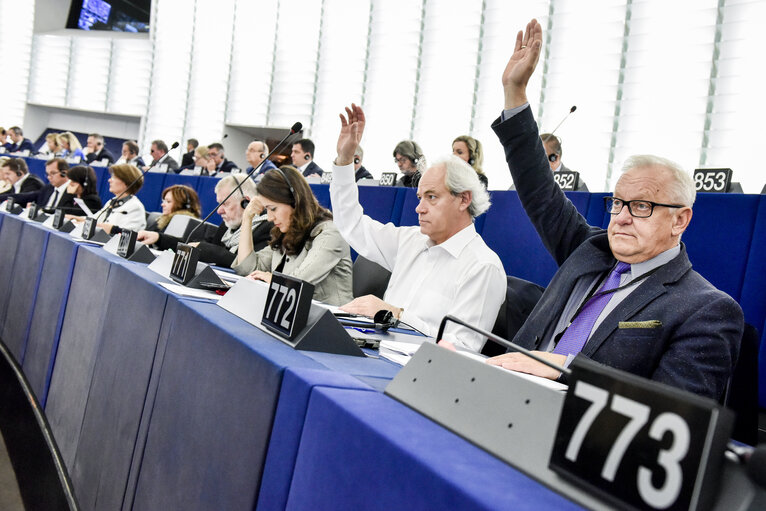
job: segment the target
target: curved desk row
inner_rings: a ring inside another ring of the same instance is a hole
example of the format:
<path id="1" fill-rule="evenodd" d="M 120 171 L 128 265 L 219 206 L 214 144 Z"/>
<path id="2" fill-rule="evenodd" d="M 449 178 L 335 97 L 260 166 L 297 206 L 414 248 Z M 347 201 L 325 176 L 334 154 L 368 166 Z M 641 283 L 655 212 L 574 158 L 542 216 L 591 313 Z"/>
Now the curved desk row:
<path id="1" fill-rule="evenodd" d="M 208 301 L 180 298 L 157 285 L 161 278 L 142 265 L 117 258 L 102 249 L 72 240 L 69 236 L 3 213 L 0 217 L 0 286 L 9 291 L 0 296 L 0 332 L 26 373 L 45 411 L 83 509 L 281 509 L 390 508 L 537 509 L 574 509 L 578 506 L 379 392 L 399 369 L 385 360 L 296 351 Z"/>

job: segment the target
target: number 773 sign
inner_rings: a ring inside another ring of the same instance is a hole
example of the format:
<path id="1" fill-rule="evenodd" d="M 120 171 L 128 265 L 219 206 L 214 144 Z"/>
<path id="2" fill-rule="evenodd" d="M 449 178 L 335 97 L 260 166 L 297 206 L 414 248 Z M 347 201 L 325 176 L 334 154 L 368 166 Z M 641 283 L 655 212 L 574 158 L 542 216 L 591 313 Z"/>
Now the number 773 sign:
<path id="1" fill-rule="evenodd" d="M 601 365 L 582 357 L 577 357 L 571 367 L 570 385 L 563 407 L 550 462 L 551 469 L 578 485 L 594 491 L 622 509 L 696 510 L 709 508 L 715 495 L 717 476 L 724 459 L 724 448 L 731 432 L 733 415 L 713 401 Z"/>

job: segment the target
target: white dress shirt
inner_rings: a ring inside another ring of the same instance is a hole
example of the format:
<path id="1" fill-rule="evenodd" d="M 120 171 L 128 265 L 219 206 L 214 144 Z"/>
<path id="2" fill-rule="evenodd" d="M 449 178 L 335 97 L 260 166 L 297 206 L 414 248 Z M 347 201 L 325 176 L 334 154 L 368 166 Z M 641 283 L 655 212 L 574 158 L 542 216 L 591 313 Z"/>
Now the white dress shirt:
<path id="1" fill-rule="evenodd" d="M 144 206 L 136 196 L 131 196 L 119 206 L 114 207 L 111 212 L 107 215 L 106 211 L 114 200 L 114 198 L 107 202 L 105 206 L 94 215 L 102 223 L 107 223 L 118 226 L 123 229 L 136 231 L 146 229 L 146 214 Z"/>
<path id="2" fill-rule="evenodd" d="M 55 208 L 60 201 L 63 195 L 67 190 L 69 183 L 69 179 L 65 183 L 57 187 L 55 187 L 53 192 L 49 198 L 45 206 L 47 208 Z"/>
<path id="3" fill-rule="evenodd" d="M 359 201 L 353 163 L 343 167 L 333 166 L 333 178 L 330 189 L 334 221 L 344 238 L 360 254 L 393 272 L 384 297 L 385 302 L 404 309 L 400 320 L 435 338 L 443 316 L 450 314 L 472 325 L 491 331 L 506 294 L 506 275 L 499 257 L 487 246 L 471 224 L 437 246 L 416 227 L 397 227 L 390 223 L 384 225 L 364 215 Z M 485 337 L 450 322 L 445 329 L 444 338 L 461 347 L 479 352 L 485 343 Z"/>
<path id="4" fill-rule="evenodd" d="M 21 187 L 24 182 L 29 176 L 30 174 L 27 172 L 19 179 L 13 184 L 14 192 L 15 193 L 21 193 Z"/>

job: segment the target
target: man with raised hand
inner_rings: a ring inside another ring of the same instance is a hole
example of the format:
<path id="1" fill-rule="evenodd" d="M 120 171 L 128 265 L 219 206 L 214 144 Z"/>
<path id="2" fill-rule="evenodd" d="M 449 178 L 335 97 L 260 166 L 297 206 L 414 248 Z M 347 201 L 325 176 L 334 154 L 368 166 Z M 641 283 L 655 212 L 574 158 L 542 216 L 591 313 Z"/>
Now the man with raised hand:
<path id="1" fill-rule="evenodd" d="M 422 176 L 417 191 L 419 202 L 416 208 L 420 226 L 397 227 L 390 223 L 384 225 L 363 214 L 355 181 L 354 156 L 363 134 L 365 118 L 361 107 L 352 104 L 341 117 L 341 128 L 330 190 L 334 213 L 334 221 L 346 241 L 361 255 L 381 265 L 392 273 L 383 301 L 373 295 L 361 296 L 340 308 L 348 312 L 370 316 L 382 310 L 389 310 L 396 318 L 430 336 L 435 336 L 442 318 L 449 314 L 485 330 L 491 330 L 505 296 L 506 276 L 500 259 L 484 242 L 474 228 L 474 219 L 490 207 L 489 196 L 474 170 L 464 161 L 453 155 L 435 162 Z M 445 333 L 445 338 L 460 347 L 479 352 L 487 339 L 471 330 L 451 324 Z"/>
<path id="2" fill-rule="evenodd" d="M 612 215 L 607 230 L 589 225 L 555 183 L 526 95 L 526 87 L 539 59 L 543 31 L 535 19 L 516 38 L 515 49 L 502 76 L 505 104 L 501 117 L 492 125 L 502 144 L 522 205 L 559 269 L 513 341 L 560 365 L 568 364 L 575 356 L 585 356 L 597 362 L 715 399 L 720 398 L 736 361 L 743 328 L 743 315 L 739 305 L 693 270 L 680 237 L 691 221 L 695 190 L 691 176 L 670 160 L 646 154 L 629 158 L 611 196 L 605 198 L 606 211 Z M 553 379 L 562 379 L 562 374 L 519 353 L 509 353 L 490 359 L 489 363 Z"/>

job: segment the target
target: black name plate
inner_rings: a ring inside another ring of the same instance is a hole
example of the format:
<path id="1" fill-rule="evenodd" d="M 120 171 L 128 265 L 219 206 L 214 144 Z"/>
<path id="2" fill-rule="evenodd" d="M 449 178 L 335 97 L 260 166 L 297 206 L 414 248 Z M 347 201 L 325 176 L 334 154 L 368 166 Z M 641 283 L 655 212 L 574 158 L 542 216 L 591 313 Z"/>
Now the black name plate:
<path id="1" fill-rule="evenodd" d="M 696 191 L 700 192 L 725 193 L 729 191 L 733 171 L 729 168 L 717 168 L 715 169 L 695 169 L 693 177 L 694 178 Z"/>
<path id="2" fill-rule="evenodd" d="M 137 237 L 137 231 L 123 230 L 120 234 L 119 243 L 116 252 L 117 255 L 123 258 L 128 258 L 134 253 Z"/>
<path id="3" fill-rule="evenodd" d="M 383 172 L 380 179 L 379 184 L 381 186 L 396 186 L 397 178 L 397 173 L 391 172 Z"/>
<path id="4" fill-rule="evenodd" d="M 558 171 L 553 173 L 554 180 L 559 186 L 562 190 L 567 191 L 575 191 L 579 183 L 579 172 L 573 171 Z"/>
<path id="5" fill-rule="evenodd" d="M 713 401 L 664 385 L 631 375 L 579 357 L 572 364 L 572 372 L 550 460 L 550 468 L 578 485 L 596 493 L 623 509 L 699 510 L 710 506 L 715 495 L 718 472 L 723 462 L 723 452 L 732 428 L 732 414 Z"/>
<path id="6" fill-rule="evenodd" d="M 183 285 L 187 285 L 194 278 L 199 258 L 199 250 L 192 246 L 187 244 L 179 243 L 171 266 L 170 277 L 175 281 Z"/>
<path id="7" fill-rule="evenodd" d="M 306 325 L 315 286 L 309 283 L 274 271 L 270 283 L 261 323 L 268 329 L 291 341 L 297 336 Z"/>

